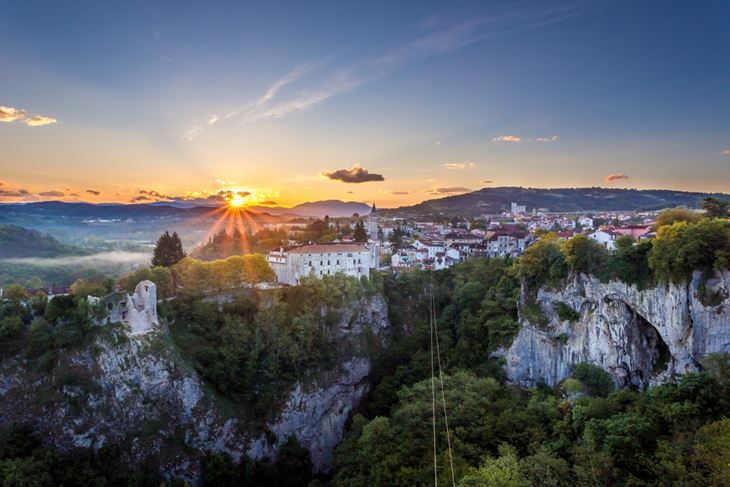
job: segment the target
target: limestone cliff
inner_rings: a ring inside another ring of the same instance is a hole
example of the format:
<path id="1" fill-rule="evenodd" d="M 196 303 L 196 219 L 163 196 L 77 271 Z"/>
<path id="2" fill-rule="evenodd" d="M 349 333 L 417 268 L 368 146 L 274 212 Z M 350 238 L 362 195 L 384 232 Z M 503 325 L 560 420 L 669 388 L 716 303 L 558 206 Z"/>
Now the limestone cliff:
<path id="1" fill-rule="evenodd" d="M 342 314 L 337 333 L 340 346 L 349 355 L 332 369 L 319 372 L 305 382 L 293 386 L 280 410 L 275 412 L 263 427 L 234 404 L 212 391 L 176 350 L 164 325 L 144 333 L 133 333 L 128 325 L 102 325 L 97 328 L 90 345 L 61 351 L 51 371 L 38 370 L 33 362 L 22 356 L 12 357 L 0 363 L 0 424 L 23 422 L 30 423 L 49 444 L 67 450 L 78 447 L 99 448 L 105 445 L 118 445 L 132 464 L 154 457 L 161 465 L 161 470 L 166 476 L 186 479 L 195 484 L 199 479 L 199 458 L 208 451 L 229 453 L 235 460 L 246 454 L 254 458 L 275 457 L 279 446 L 291 435 L 296 436 L 301 445 L 309 449 L 316 470 L 327 471 L 334 447 L 341 441 L 346 421 L 368 391 L 368 376 L 371 365 L 364 342 L 375 337 L 382 342 L 389 329 L 387 306 L 382 296 L 376 295 L 351 304 Z"/>
<path id="2" fill-rule="evenodd" d="M 540 309 L 537 320 L 532 313 L 532 323 L 521 313 L 521 328 L 509 349 L 505 351 L 507 376 L 513 382 L 527 387 L 541 381 L 553 386 L 568 377 L 574 364 L 586 362 L 601 366 L 613 376 L 618 386 L 632 385 L 640 388 L 665 381 L 673 375 L 698 369 L 702 357 L 712 352 L 730 352 L 730 271 L 716 273 L 707 283 L 697 271 L 686 284 L 660 284 L 645 290 L 620 282 L 603 283 L 587 275 L 573 276 L 564 288 L 559 290 L 539 289 L 535 303 Z M 522 306 L 529 299 L 523 289 Z M 715 296 L 710 302 L 702 296 Z"/>

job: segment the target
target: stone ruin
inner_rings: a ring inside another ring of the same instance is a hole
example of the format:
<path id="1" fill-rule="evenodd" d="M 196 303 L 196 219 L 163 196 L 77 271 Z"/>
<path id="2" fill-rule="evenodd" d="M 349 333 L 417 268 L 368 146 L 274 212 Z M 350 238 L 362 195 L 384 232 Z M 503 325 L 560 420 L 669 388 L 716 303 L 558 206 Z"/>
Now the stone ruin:
<path id="1" fill-rule="evenodd" d="M 133 335 L 149 331 L 158 325 L 156 285 L 152 281 L 145 280 L 138 283 L 133 294 L 128 294 L 124 292 L 115 292 L 100 298 L 89 296 L 88 301 L 91 305 L 100 306 L 104 311 L 103 317 L 96 321 L 100 324 L 106 324 L 120 322 L 129 325 Z"/>

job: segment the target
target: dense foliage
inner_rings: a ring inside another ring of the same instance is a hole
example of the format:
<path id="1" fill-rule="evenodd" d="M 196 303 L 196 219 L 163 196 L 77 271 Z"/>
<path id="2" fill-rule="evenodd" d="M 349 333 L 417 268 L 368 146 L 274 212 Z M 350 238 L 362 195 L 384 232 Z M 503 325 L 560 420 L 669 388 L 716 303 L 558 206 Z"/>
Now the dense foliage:
<path id="1" fill-rule="evenodd" d="M 277 230 L 263 229 L 253 234 L 241 232 L 237 227 L 230 233 L 224 229 L 214 235 L 204 244 L 194 250 L 190 255 L 194 258 L 205 261 L 220 259 L 224 259 L 231 256 L 253 253 L 266 253 L 272 249 L 286 244 L 288 240 L 288 235 L 286 231 L 282 230 Z"/>
<path id="2" fill-rule="evenodd" d="M 658 228 L 657 238 L 635 242 L 629 235 L 616 238 L 614 252 L 607 251 L 603 246 L 583 235 L 578 235 L 564 242 L 559 241 L 554 234 L 546 234 L 537 242 L 528 248 L 517 264 L 519 275 L 533 292 L 542 284 L 556 289 L 570 273 L 583 273 L 593 275 L 603 281 L 618 280 L 644 287 L 656 281 L 682 282 L 690 278 L 693 271 L 710 271 L 730 268 L 730 221 L 708 218 L 696 219 L 675 218 L 674 209 L 665 221 L 672 222 Z"/>
<path id="3" fill-rule="evenodd" d="M 332 365 L 338 353 L 348 352 L 336 347 L 336 324 L 342 307 L 374 292 L 376 283 L 337 275 L 318 279 L 305 280 L 300 286 L 275 290 L 262 294 L 253 289 L 241 294 L 220 309 L 217 302 L 182 297 L 173 303 L 174 322 L 171 331 L 176 344 L 199 372 L 217 391 L 235 401 L 248 404 L 262 420 L 293 382 L 305 379 L 313 372 Z"/>
<path id="4" fill-rule="evenodd" d="M 51 257 L 56 257 L 60 256 L 82 254 L 83 250 L 73 246 L 60 243 L 57 239 L 50 235 L 33 230 L 14 225 L 0 225 L 0 258 Z"/>

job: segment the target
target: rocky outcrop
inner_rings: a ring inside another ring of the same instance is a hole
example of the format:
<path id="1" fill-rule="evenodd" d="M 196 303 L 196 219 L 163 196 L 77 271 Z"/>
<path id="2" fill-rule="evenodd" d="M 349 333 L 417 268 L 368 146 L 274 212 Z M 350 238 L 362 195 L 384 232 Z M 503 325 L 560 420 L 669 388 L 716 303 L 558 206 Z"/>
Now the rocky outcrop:
<path id="1" fill-rule="evenodd" d="M 660 284 L 650 289 L 640 290 L 635 286 L 620 282 L 602 283 L 592 276 L 581 275 L 572 277 L 564 288 L 558 291 L 539 289 L 534 305 L 539 307 L 543 319 L 531 318 L 544 324 L 532 322 L 521 316 L 521 328 L 509 349 L 504 352 L 509 381 L 529 387 L 541 381 L 553 386 L 569 376 L 574 364 L 585 362 L 599 365 L 612 375 L 618 386 L 632 385 L 640 388 L 665 381 L 673 375 L 700 369 L 701 358 L 710 353 L 730 351 L 730 272 L 724 270 L 708 280 L 697 271 L 687 284 Z M 528 299 L 523 291 L 522 304 Z"/>
<path id="2" fill-rule="evenodd" d="M 368 392 L 369 384 L 367 380 L 371 365 L 366 344 L 376 337 L 383 342 L 389 327 L 387 307 L 382 296 L 376 295 L 352 304 L 342 311 L 336 334 L 342 353 L 336 366 L 293 385 L 281 408 L 264 421 L 231 404 L 212 391 L 176 350 L 164 325 L 143 333 L 136 333 L 126 324 L 95 326 L 93 344 L 58 354 L 58 362 L 50 373 L 36 369 L 26 358 L 18 357 L 0 362 L 0 424 L 30 423 L 48 443 L 64 450 L 76 448 L 100 448 L 107 445 L 119 445 L 131 464 L 140 463 L 153 455 L 166 476 L 185 479 L 195 485 L 200 480 L 199 459 L 207 452 L 226 452 L 236 461 L 246 454 L 256 459 L 267 457 L 275 458 L 280 445 L 293 435 L 309 450 L 316 471 L 326 471 L 329 467 L 333 450 L 343 437 L 346 422 Z"/>

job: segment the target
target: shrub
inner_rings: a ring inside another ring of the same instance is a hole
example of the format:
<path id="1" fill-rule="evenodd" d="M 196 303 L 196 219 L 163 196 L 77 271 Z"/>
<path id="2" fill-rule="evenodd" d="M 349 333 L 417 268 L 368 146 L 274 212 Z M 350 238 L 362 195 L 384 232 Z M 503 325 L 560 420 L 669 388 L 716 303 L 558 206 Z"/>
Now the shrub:
<path id="1" fill-rule="evenodd" d="M 557 314 L 560 319 L 564 321 L 577 322 L 580 318 L 580 313 L 576 311 L 564 302 L 558 302 L 554 304 L 554 306 Z"/>
<path id="2" fill-rule="evenodd" d="M 572 377 L 580 381 L 583 385 L 587 394 L 593 397 L 605 397 L 615 390 L 615 384 L 611 376 L 604 370 L 600 367 L 592 364 L 585 363 L 581 363 L 574 366 L 572 373 Z"/>

